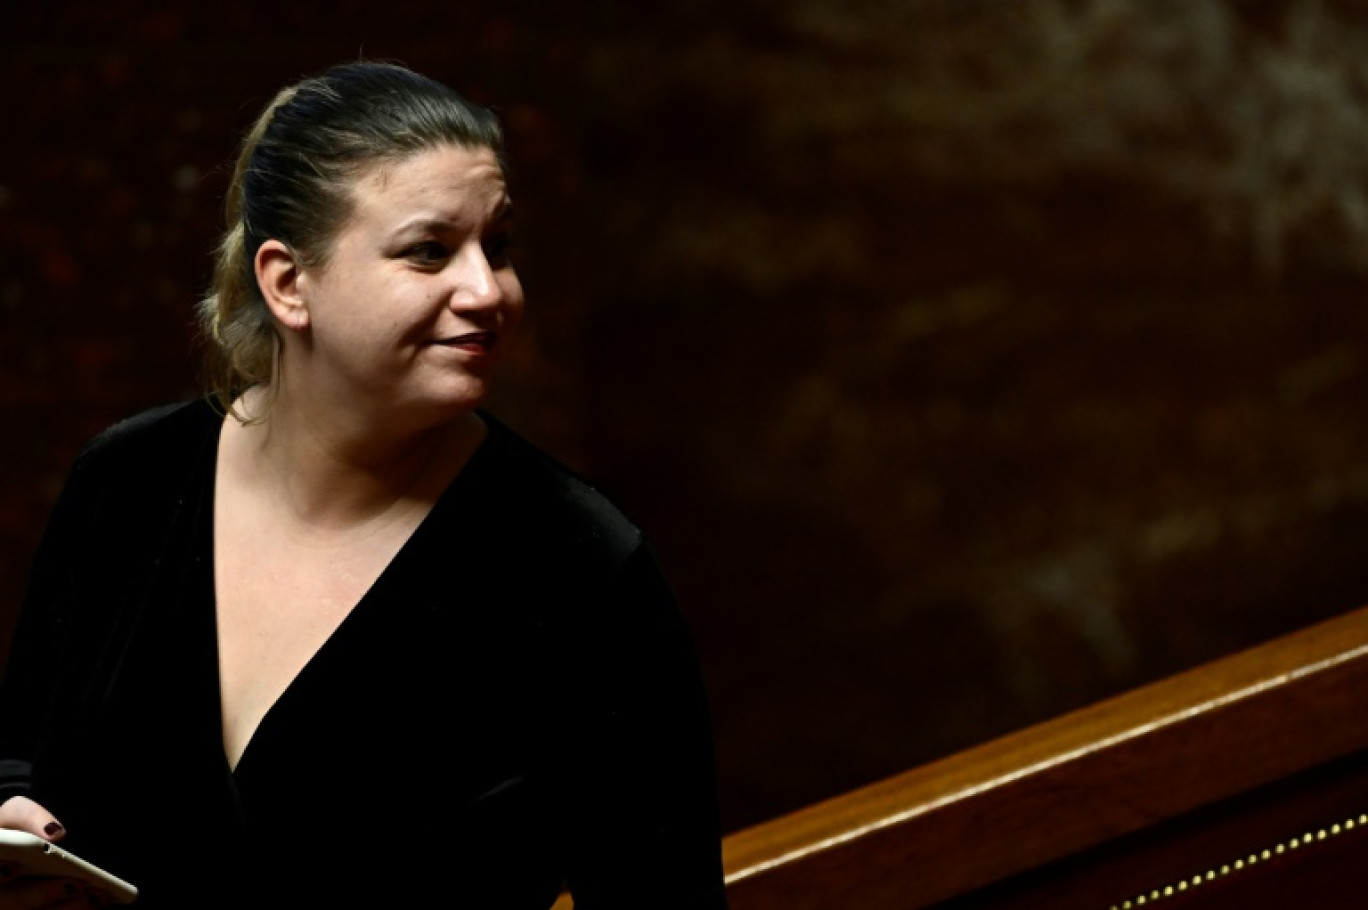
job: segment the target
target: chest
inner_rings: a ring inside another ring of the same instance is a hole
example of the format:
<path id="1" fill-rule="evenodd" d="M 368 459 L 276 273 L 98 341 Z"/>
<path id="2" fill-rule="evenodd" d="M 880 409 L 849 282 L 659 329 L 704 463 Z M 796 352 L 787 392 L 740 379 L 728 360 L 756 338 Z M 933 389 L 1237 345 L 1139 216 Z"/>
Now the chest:
<path id="1" fill-rule="evenodd" d="M 214 601 L 224 745 L 231 766 L 235 766 L 263 718 L 367 594 L 407 542 L 423 518 L 421 509 L 378 525 L 346 532 L 308 533 L 287 522 L 250 496 L 237 496 L 229 485 L 217 491 L 213 523 Z"/>

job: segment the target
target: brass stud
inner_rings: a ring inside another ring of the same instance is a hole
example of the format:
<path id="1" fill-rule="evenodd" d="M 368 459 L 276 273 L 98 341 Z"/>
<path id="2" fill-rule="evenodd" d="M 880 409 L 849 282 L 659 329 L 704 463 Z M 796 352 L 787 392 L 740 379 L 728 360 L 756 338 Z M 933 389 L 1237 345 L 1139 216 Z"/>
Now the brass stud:
<path id="1" fill-rule="evenodd" d="M 1261 861 L 1268 861 L 1275 855 L 1283 855 L 1290 849 L 1294 850 L 1313 841 L 1324 841 L 1327 837 L 1351 830 L 1358 826 L 1368 825 L 1368 813 L 1364 813 L 1355 818 L 1348 818 L 1344 822 L 1291 838 L 1286 842 L 1249 854 L 1247 858 L 1235 859 L 1232 864 L 1223 864 L 1217 869 L 1208 869 L 1205 874 L 1199 873 L 1189 879 L 1182 879 L 1176 884 L 1154 889 L 1148 895 L 1142 894 L 1132 900 L 1128 900 L 1119 906 L 1113 904 L 1110 910 L 1129 910 L 1133 907 L 1139 907 L 1200 885 L 1204 881 L 1213 881 L 1218 875 L 1223 876 L 1242 869 L 1247 865 L 1253 866 Z"/>

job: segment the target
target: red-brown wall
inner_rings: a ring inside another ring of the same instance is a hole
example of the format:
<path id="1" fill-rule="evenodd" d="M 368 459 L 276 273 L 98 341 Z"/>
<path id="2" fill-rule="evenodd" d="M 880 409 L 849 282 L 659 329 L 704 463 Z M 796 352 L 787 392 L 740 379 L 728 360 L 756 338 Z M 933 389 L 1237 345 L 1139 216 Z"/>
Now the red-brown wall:
<path id="1" fill-rule="evenodd" d="M 174 4 L 70 3 L 12 11 L 0 36 L 0 468 L 0 615 L 12 619 L 42 522 L 71 456 L 90 433 L 137 408 L 196 392 L 191 307 L 206 282 L 225 176 L 237 137 L 279 84 L 356 55 L 400 59 L 501 109 L 512 137 L 521 265 L 533 317 L 496 409 L 522 431 L 601 483 L 653 537 L 695 630 L 714 703 L 725 824 L 732 830 L 1368 602 L 1368 431 L 1360 415 L 1368 388 L 1368 311 L 1362 299 L 1368 247 L 1368 66 L 1353 44 L 1368 37 L 1368 19 L 1336 6 L 1074 2 L 679 3 L 239 3 L 191 10 Z"/>

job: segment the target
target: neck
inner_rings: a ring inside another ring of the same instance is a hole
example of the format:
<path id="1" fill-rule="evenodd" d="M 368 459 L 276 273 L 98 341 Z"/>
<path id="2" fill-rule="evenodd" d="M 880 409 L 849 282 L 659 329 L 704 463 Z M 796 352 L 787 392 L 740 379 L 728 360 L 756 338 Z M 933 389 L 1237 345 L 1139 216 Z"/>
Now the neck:
<path id="1" fill-rule="evenodd" d="M 249 390 L 242 403 L 248 416 L 265 415 L 261 421 L 236 427 L 234 434 L 242 464 L 251 474 L 250 483 L 270 485 L 277 500 L 296 520 L 318 528 L 352 528 L 434 502 L 485 438 L 486 426 L 473 411 L 434 426 L 410 428 L 363 423 L 350 413 L 329 414 L 296 406 L 288 396 L 272 396 L 269 389 Z"/>

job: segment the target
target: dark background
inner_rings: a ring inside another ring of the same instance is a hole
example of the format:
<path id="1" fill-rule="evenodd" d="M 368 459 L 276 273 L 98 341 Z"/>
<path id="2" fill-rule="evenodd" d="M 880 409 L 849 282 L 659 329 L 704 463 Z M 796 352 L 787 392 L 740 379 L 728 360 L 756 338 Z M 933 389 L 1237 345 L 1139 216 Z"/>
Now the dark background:
<path id="1" fill-rule="evenodd" d="M 78 445 L 119 416 L 198 390 L 191 308 L 207 281 L 228 163 L 242 131 L 279 86 L 342 59 L 396 58 L 499 109 L 509 128 L 530 323 L 495 412 L 598 483 L 653 537 L 695 632 L 714 707 L 725 828 L 733 831 L 1368 602 L 1368 459 L 1365 278 L 1368 263 L 1368 15 L 1356 4 L 1195 0 L 865 0 L 627 3 L 244 2 L 188 6 L 110 1 L 8 7 L 0 33 L 0 477 L 0 654 L 47 511 Z"/>

